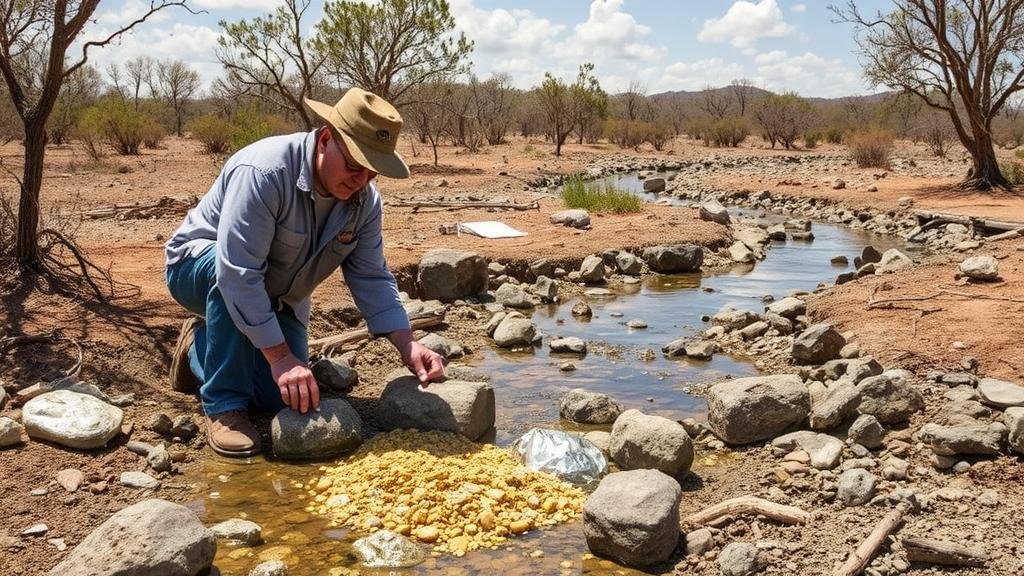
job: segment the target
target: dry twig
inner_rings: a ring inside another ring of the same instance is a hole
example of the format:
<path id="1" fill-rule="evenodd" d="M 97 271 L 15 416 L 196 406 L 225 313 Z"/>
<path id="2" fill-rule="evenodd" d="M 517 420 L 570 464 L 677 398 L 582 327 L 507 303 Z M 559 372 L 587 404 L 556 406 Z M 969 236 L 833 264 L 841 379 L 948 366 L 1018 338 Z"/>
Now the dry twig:
<path id="1" fill-rule="evenodd" d="M 760 498 L 752 496 L 742 496 L 721 502 L 684 518 L 684 523 L 694 525 L 704 525 L 726 515 L 750 514 L 758 514 L 786 524 L 806 524 L 810 522 L 812 516 L 799 508 L 779 504 Z"/>
<path id="2" fill-rule="evenodd" d="M 851 553 L 843 564 L 833 572 L 834 576 L 854 576 L 861 573 L 868 565 L 889 536 L 897 529 L 907 512 L 911 510 L 912 504 L 905 500 L 897 504 L 895 508 L 879 521 L 865 540 Z"/>

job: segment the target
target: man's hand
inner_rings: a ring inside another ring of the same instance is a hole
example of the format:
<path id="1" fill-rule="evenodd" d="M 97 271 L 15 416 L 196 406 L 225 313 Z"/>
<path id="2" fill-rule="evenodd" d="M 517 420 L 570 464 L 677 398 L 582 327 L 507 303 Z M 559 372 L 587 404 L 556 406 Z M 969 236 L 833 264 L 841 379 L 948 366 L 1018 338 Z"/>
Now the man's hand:
<path id="1" fill-rule="evenodd" d="M 400 330 L 387 335 L 401 355 L 403 363 L 418 378 L 422 385 L 426 386 L 431 382 L 444 378 L 444 366 L 443 359 L 440 355 L 424 346 L 415 340 L 410 330 Z"/>
<path id="2" fill-rule="evenodd" d="M 283 401 L 292 409 L 304 414 L 311 408 L 318 411 L 320 402 L 318 385 L 312 372 L 307 365 L 289 351 L 273 361 L 268 358 L 272 377 L 280 392 Z"/>

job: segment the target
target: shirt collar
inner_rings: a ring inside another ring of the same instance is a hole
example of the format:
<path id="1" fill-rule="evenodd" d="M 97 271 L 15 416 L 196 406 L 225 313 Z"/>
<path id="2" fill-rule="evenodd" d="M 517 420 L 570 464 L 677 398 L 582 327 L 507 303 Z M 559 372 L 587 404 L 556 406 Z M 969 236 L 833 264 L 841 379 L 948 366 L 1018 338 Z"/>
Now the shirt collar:
<path id="1" fill-rule="evenodd" d="M 307 192 L 314 193 L 314 159 L 316 151 L 316 144 L 318 135 L 320 129 L 314 129 L 307 134 L 303 142 L 302 159 L 298 177 L 296 183 L 297 188 Z"/>

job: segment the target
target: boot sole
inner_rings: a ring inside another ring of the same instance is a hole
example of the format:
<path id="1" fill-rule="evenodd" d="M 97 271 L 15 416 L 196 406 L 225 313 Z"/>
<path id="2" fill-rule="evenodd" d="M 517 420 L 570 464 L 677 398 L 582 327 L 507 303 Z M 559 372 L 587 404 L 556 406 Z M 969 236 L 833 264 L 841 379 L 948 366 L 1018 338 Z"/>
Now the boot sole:
<path id="1" fill-rule="evenodd" d="M 222 456 L 235 458 L 255 456 L 261 452 L 261 447 L 257 446 L 250 449 L 238 451 L 233 451 L 221 448 L 208 439 L 207 445 L 208 444 L 214 452 Z"/>

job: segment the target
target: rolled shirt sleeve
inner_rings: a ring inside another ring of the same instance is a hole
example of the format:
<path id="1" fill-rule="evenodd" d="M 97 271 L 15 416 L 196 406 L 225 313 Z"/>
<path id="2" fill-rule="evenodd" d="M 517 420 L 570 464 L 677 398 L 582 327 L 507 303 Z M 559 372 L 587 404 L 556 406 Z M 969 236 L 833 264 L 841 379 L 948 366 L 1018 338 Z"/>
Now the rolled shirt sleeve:
<path id="1" fill-rule="evenodd" d="M 224 199 L 217 231 L 217 283 L 230 315 L 238 329 L 258 348 L 265 348 L 282 343 L 285 339 L 265 287 L 264 278 L 267 268 L 267 258 L 276 227 L 276 221 L 272 207 L 280 195 L 279 184 L 265 173 L 251 166 L 241 165 L 236 167 L 226 179 Z"/>
<path id="2" fill-rule="evenodd" d="M 383 251 L 382 216 L 382 198 L 374 187 L 367 194 L 368 205 L 364 207 L 365 221 L 361 223 L 357 232 L 357 245 L 341 265 L 343 275 L 358 308 L 366 321 L 369 332 L 376 336 L 399 330 L 411 328 L 407 313 L 402 305 L 395 278 L 387 266 Z"/>

